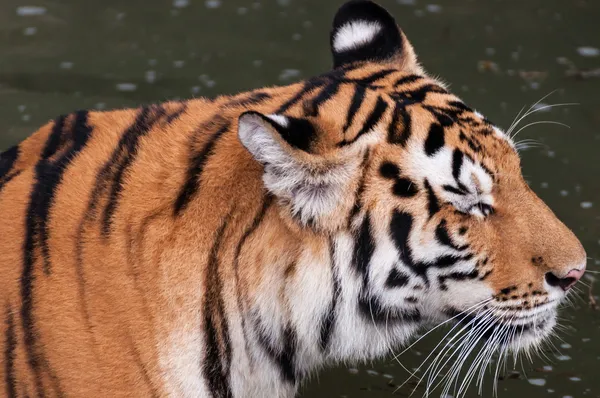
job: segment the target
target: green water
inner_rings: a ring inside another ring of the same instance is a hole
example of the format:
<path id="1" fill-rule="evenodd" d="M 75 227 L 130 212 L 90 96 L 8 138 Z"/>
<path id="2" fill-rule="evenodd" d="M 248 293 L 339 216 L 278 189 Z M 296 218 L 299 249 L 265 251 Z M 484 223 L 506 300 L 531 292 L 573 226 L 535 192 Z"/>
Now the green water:
<path id="1" fill-rule="evenodd" d="M 0 150 L 18 142 L 47 120 L 79 108 L 116 108 L 176 98 L 232 93 L 266 85 L 283 84 L 325 71 L 330 66 L 328 35 L 330 20 L 341 1 L 311 0 L 214 1 L 194 0 L 1 0 L 0 11 Z M 573 77 L 573 63 L 579 72 L 600 67 L 600 56 L 594 50 L 600 47 L 600 0 L 539 0 L 505 1 L 461 0 L 432 1 L 380 0 L 398 19 L 429 72 L 443 77 L 457 94 L 500 126 L 507 128 L 520 108 L 556 90 L 543 104 L 579 102 L 536 114 L 522 123 L 546 120 L 568 124 L 571 128 L 541 123 L 524 129 L 518 137 L 537 140 L 539 146 L 523 153 L 524 172 L 532 187 L 580 237 L 590 257 L 588 268 L 599 271 L 600 265 L 600 192 L 597 181 L 600 170 L 600 77 Z M 600 312 L 589 308 L 589 288 L 580 284 L 580 299 L 561 313 L 566 330 L 554 343 L 558 350 L 546 349 L 547 360 L 518 363 L 516 371 L 499 381 L 499 397 L 600 397 Z M 390 359 L 358 367 L 345 367 L 323 372 L 303 389 L 303 397 L 388 397 L 408 376 L 407 372 Z M 407 368 L 417 368 L 441 334 L 421 342 L 400 359 Z M 482 396 L 492 397 L 491 376 L 487 377 Z M 395 393 L 404 397 L 412 390 L 406 386 Z M 598 299 L 600 283 L 591 292 Z M 584 283 L 591 284 L 594 279 L 590 274 Z M 478 396 L 475 388 L 467 396 Z"/>

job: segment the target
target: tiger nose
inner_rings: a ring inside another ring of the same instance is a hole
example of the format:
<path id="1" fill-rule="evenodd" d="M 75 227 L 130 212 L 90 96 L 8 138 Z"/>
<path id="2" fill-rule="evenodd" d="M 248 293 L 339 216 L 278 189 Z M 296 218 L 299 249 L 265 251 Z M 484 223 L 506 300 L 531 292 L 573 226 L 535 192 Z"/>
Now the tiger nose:
<path id="1" fill-rule="evenodd" d="M 581 279 L 585 272 L 586 267 L 585 265 L 579 269 L 573 269 L 569 271 L 566 275 L 562 276 L 558 276 L 553 272 L 547 272 L 545 275 L 545 279 L 547 283 L 551 286 L 556 287 L 560 287 L 563 291 L 567 291 Z"/>

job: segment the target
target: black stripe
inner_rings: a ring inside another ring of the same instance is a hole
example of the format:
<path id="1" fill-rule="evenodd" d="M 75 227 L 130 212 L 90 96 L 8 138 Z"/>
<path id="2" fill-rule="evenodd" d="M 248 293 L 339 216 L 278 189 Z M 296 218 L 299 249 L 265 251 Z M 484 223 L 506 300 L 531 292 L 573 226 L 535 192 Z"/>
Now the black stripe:
<path id="1" fill-rule="evenodd" d="M 450 185 L 446 184 L 445 183 L 442 187 L 444 190 L 450 192 L 454 194 L 463 196 L 467 194 L 469 192 L 468 191 L 460 189 Z"/>
<path id="2" fill-rule="evenodd" d="M 425 187 L 427 192 L 428 202 L 428 210 L 429 218 L 433 217 L 440 209 L 439 201 L 427 179 L 425 179 L 424 182 Z"/>
<path id="3" fill-rule="evenodd" d="M 348 111 L 345 124 L 343 130 L 345 133 L 349 129 L 352 124 L 354 118 L 356 114 L 360 108 L 364 100 L 366 91 L 365 86 L 357 85 Z"/>
<path id="4" fill-rule="evenodd" d="M 407 84 L 415 82 L 419 80 L 423 79 L 423 77 L 418 75 L 410 75 L 399 78 L 395 83 L 394 86 L 396 87 Z"/>
<path id="5" fill-rule="evenodd" d="M 351 144 L 358 140 L 361 136 L 369 132 L 379 123 L 388 107 L 388 103 L 379 96 L 373 110 L 359 132 L 352 140 L 348 141 L 344 138 L 344 140 L 337 145 L 339 146 L 346 146 Z"/>
<path id="6" fill-rule="evenodd" d="M 332 337 L 335 323 L 337 307 L 341 291 L 340 286 L 340 282 L 338 278 L 335 260 L 335 244 L 331 238 L 329 242 L 330 260 L 330 266 L 332 277 L 332 299 L 320 323 L 320 346 L 322 351 L 325 352 L 328 350 Z"/>
<path id="7" fill-rule="evenodd" d="M 333 81 L 333 82 L 325 86 L 316 97 L 307 103 L 307 107 L 305 107 L 305 115 L 315 117 L 319 115 L 319 107 L 333 97 L 339 90 L 341 84 L 337 81 Z"/>
<path id="8" fill-rule="evenodd" d="M 437 241 L 441 244 L 452 248 L 458 251 L 462 251 L 468 248 L 468 245 L 463 245 L 459 246 L 455 244 L 452 240 L 450 236 L 447 228 L 447 224 L 446 220 L 441 220 L 436 229 L 435 234 Z"/>
<path id="9" fill-rule="evenodd" d="M 60 183 L 66 168 L 80 151 L 84 148 L 91 135 L 92 130 L 88 124 L 88 111 L 80 111 L 75 114 L 75 120 L 68 141 L 66 132 L 64 131 L 66 116 L 62 116 L 57 120 L 42 152 L 42 157 L 35 166 L 35 182 L 31 194 L 25 222 L 26 228 L 23 249 L 23 269 L 21 277 L 20 286 L 22 301 L 21 316 L 24 333 L 24 340 L 28 362 L 34 374 L 37 391 L 39 396 L 44 396 L 41 365 L 45 364 L 48 372 L 54 382 L 54 389 L 61 395 L 57 379 L 53 377 L 54 373 L 49 367 L 38 346 L 37 337 L 33 312 L 34 306 L 34 284 L 35 280 L 34 269 L 36 259 L 35 252 L 37 248 L 42 251 L 44 271 L 47 275 L 51 272 L 49 253 L 47 242 L 48 233 L 47 224 L 56 189 Z M 68 144 L 68 148 L 62 148 Z M 62 153 L 58 154 L 59 149 Z"/>
<path id="10" fill-rule="evenodd" d="M 461 150 L 455 149 L 453 153 L 452 168 L 452 174 L 455 180 L 459 180 L 461 170 L 463 163 L 463 154 Z"/>
<path id="11" fill-rule="evenodd" d="M 245 96 L 241 98 L 235 97 L 229 101 L 223 106 L 230 107 L 238 107 L 236 106 L 244 107 L 252 105 L 256 105 L 261 103 L 271 98 L 271 95 L 265 92 L 259 91 L 254 91 Z"/>
<path id="12" fill-rule="evenodd" d="M 428 156 L 432 156 L 436 154 L 440 150 L 441 150 L 445 143 L 445 133 L 444 129 L 441 125 L 436 123 L 432 123 L 429 130 L 427 138 L 425 142 L 424 147 L 425 151 Z"/>
<path id="13" fill-rule="evenodd" d="M 438 276 L 438 281 L 440 285 L 440 290 L 447 290 L 448 288 L 446 282 L 448 280 L 462 281 L 475 279 L 479 277 L 479 272 L 476 270 L 468 272 L 453 272 L 449 274 L 441 275 Z"/>
<path id="14" fill-rule="evenodd" d="M 17 398 L 17 386 L 15 374 L 14 364 L 16 353 L 15 353 L 17 342 L 15 334 L 15 330 L 14 319 L 11 308 L 7 305 L 6 312 L 6 319 L 5 321 L 6 325 L 5 340 L 4 344 L 5 350 L 4 354 L 5 358 L 4 360 L 5 370 L 5 382 L 7 397 L 12 398 Z"/>
<path id="15" fill-rule="evenodd" d="M 265 336 L 264 329 L 258 319 L 255 326 L 258 336 L 258 341 L 272 361 L 276 364 L 284 380 L 292 385 L 296 385 L 297 379 L 297 372 L 295 360 L 297 345 L 297 335 L 293 328 L 289 325 L 284 328 L 282 337 L 281 348 L 275 348 L 266 335 Z"/>
<path id="16" fill-rule="evenodd" d="M 388 143 L 405 146 L 412 133 L 411 117 L 407 110 L 404 106 L 400 104 L 396 104 L 393 115 L 392 121 L 389 127 L 388 134 Z M 402 131 L 397 130 L 400 118 L 402 118 Z"/>
<path id="17" fill-rule="evenodd" d="M 229 375 L 231 363 L 231 344 L 229 334 L 228 322 L 226 316 L 222 293 L 223 283 L 219 274 L 219 253 L 224 236 L 225 229 L 229 224 L 233 212 L 230 212 L 224 219 L 216 233 L 207 264 L 203 310 L 204 320 L 206 353 L 202 367 L 203 376 L 207 380 L 210 391 L 214 397 L 224 398 L 233 397 L 229 380 Z"/>
<path id="18" fill-rule="evenodd" d="M 193 155 L 190 161 L 190 166 L 188 167 L 186 181 L 182 187 L 174 204 L 174 215 L 177 216 L 187 207 L 199 189 L 200 177 L 207 162 L 209 157 L 213 155 L 215 147 L 219 139 L 225 132 L 229 130 L 230 125 L 229 121 L 222 119 L 217 120 L 218 129 L 210 138 L 201 151 Z M 207 123 L 200 128 L 200 134 L 208 127 Z"/>
<path id="19" fill-rule="evenodd" d="M 429 93 L 439 93 L 448 94 L 448 92 L 440 86 L 431 84 L 427 84 L 423 86 L 411 91 L 401 91 L 390 94 L 391 96 L 405 106 L 413 104 L 420 104 L 425 101 L 426 97 Z"/>
<path id="20" fill-rule="evenodd" d="M 301 90 L 290 99 L 280 106 L 275 113 L 280 114 L 284 113 L 290 108 L 296 104 L 307 94 L 313 90 L 317 88 L 321 87 L 327 83 L 323 78 L 315 78 L 305 82 Z"/>
<path id="21" fill-rule="evenodd" d="M 244 311 L 242 300 L 242 292 L 240 291 L 239 272 L 239 263 L 241 251 L 249 237 L 258 229 L 264 218 L 269 208 L 273 201 L 273 196 L 267 194 L 260 209 L 254 218 L 250 227 L 246 229 L 236 247 L 233 259 L 233 263 L 235 282 L 237 305 L 241 320 L 242 332 L 244 336 L 245 348 L 247 354 L 250 358 L 249 340 L 246 328 L 246 317 Z"/>
<path id="22" fill-rule="evenodd" d="M 1 179 L 0 180 L 0 193 L 5 185 L 15 178 L 21 174 L 22 170 L 18 170 L 6 176 L 5 178 Z"/>
<path id="23" fill-rule="evenodd" d="M 364 85 L 371 85 L 377 81 L 395 72 L 397 72 L 397 69 L 385 69 L 363 78 L 353 80 L 357 83 Z"/>
<path id="24" fill-rule="evenodd" d="M 182 114 L 186 112 L 188 107 L 187 103 L 183 102 L 180 108 L 174 111 L 167 116 L 165 121 L 167 125 L 172 123 L 176 120 L 179 119 Z"/>
<path id="25" fill-rule="evenodd" d="M 140 353 L 133 340 L 132 336 L 127 332 L 128 343 L 129 343 L 134 360 L 135 363 L 139 369 L 143 379 L 145 383 L 148 387 L 151 393 L 151 397 L 158 398 L 160 395 L 154 386 L 147 369 L 146 366 L 142 360 Z"/>
<path id="26" fill-rule="evenodd" d="M 372 234 L 372 230 L 370 216 L 367 212 L 363 221 L 355 241 L 352 264 L 356 270 L 363 278 L 363 286 L 368 285 L 369 268 L 370 262 L 375 250 L 375 243 Z"/>
<path id="27" fill-rule="evenodd" d="M 19 156 L 20 151 L 19 146 L 14 146 L 3 152 L 0 155 L 0 185 L 11 171 L 15 163 Z"/>
<path id="28" fill-rule="evenodd" d="M 410 268 L 414 268 L 415 264 L 412 258 L 412 251 L 409 244 L 410 234 L 413 224 L 413 217 L 407 213 L 394 210 L 390 224 L 390 235 L 400 256 L 400 259 L 404 265 Z"/>
<path id="29" fill-rule="evenodd" d="M 364 155 L 363 160 L 360 167 L 363 171 L 360 178 L 357 190 L 355 196 L 355 200 L 354 205 L 350 212 L 347 223 L 349 229 L 355 216 L 359 213 L 362 205 L 362 196 L 365 190 L 365 186 L 366 176 L 368 172 L 367 164 L 369 157 L 371 151 L 367 150 Z"/>
<path id="30" fill-rule="evenodd" d="M 420 311 L 416 309 L 409 309 L 395 306 L 390 308 L 385 306 L 378 298 L 372 295 L 359 297 L 358 303 L 361 314 L 365 320 L 371 323 L 374 323 L 379 326 L 410 322 L 411 323 L 419 322 L 422 318 Z"/>
<path id="31" fill-rule="evenodd" d="M 416 184 L 410 180 L 402 177 L 403 178 L 397 178 L 393 186 L 392 191 L 395 196 L 403 197 L 405 198 L 412 197 L 417 194 L 418 190 Z"/>
<path id="32" fill-rule="evenodd" d="M 409 281 L 409 277 L 406 275 L 400 272 L 395 268 L 393 268 L 388 275 L 385 284 L 386 288 L 396 288 L 403 287 L 407 285 Z"/>
<path id="33" fill-rule="evenodd" d="M 152 106 L 143 108 L 132 125 L 122 135 L 116 148 L 107 164 L 114 169 L 111 174 L 112 183 L 110 189 L 108 200 L 103 212 L 102 233 L 104 237 L 108 236 L 110 232 L 112 224 L 112 220 L 120 199 L 123 186 L 123 182 L 124 176 L 136 157 L 138 152 L 140 138 L 148 134 L 156 122 L 165 115 L 165 109 L 161 106 Z"/>

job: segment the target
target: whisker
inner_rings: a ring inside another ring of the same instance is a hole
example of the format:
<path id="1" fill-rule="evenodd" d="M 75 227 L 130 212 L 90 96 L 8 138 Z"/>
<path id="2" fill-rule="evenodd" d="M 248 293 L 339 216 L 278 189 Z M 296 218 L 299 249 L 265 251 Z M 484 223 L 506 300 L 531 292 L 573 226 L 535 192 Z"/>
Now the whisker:
<path id="1" fill-rule="evenodd" d="M 552 121 L 537 121 L 528 124 L 523 127 L 520 128 L 513 136 L 513 138 L 517 136 L 521 131 L 528 127 L 539 124 L 553 124 L 558 125 L 569 128 L 570 130 L 570 126 L 566 124 L 560 122 Z"/>

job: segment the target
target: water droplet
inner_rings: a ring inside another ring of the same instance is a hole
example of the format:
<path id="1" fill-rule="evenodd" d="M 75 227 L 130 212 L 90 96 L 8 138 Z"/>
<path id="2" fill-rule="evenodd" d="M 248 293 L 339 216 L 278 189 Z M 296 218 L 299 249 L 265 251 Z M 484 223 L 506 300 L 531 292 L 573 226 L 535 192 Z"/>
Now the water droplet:
<path id="1" fill-rule="evenodd" d="M 416 4 L 416 0 L 397 0 L 397 2 L 398 4 L 412 6 Z"/>
<path id="2" fill-rule="evenodd" d="M 26 36 L 31 36 L 36 34 L 37 32 L 37 28 L 35 27 L 28 27 L 23 30 L 23 34 Z"/>
<path id="3" fill-rule="evenodd" d="M 434 4 L 430 4 L 426 6 L 427 11 L 431 13 L 437 13 L 441 12 L 442 8 L 440 5 Z"/>
<path id="4" fill-rule="evenodd" d="M 580 206 L 584 209 L 588 209 L 592 207 L 593 205 L 593 203 L 588 201 L 584 201 L 586 202 L 581 202 Z"/>
<path id="5" fill-rule="evenodd" d="M 579 55 L 586 57 L 596 57 L 600 55 L 600 49 L 593 47 L 587 46 L 583 46 L 576 49 Z"/>
<path id="6" fill-rule="evenodd" d="M 47 10 L 45 7 L 33 6 L 21 6 L 16 8 L 16 14 L 19 16 L 36 16 L 43 15 L 45 14 Z"/>
<path id="7" fill-rule="evenodd" d="M 571 357 L 567 355 L 558 355 L 556 356 L 557 360 L 562 361 L 566 361 L 571 360 Z"/>
<path id="8" fill-rule="evenodd" d="M 378 372 L 374 370 L 369 369 L 365 371 L 367 372 L 366 373 L 371 376 L 375 376 L 379 374 Z"/>
<path id="9" fill-rule="evenodd" d="M 147 82 L 152 84 L 153 83 L 156 81 L 156 77 L 157 77 L 156 71 L 152 70 L 148 70 L 145 74 L 145 79 Z"/>
<path id="10" fill-rule="evenodd" d="M 280 73 L 279 78 L 279 80 L 286 81 L 297 77 L 300 76 L 300 71 L 296 69 L 285 69 Z"/>
<path id="11" fill-rule="evenodd" d="M 246 7 L 240 7 L 237 9 L 237 13 L 240 15 L 243 15 L 247 13 L 248 12 L 248 8 Z"/>
<path id="12" fill-rule="evenodd" d="M 572 346 L 571 345 L 567 343 L 563 343 L 562 345 L 561 343 L 561 348 L 566 349 L 570 349 Z"/>
<path id="13" fill-rule="evenodd" d="M 538 379 L 528 379 L 528 382 L 533 385 L 538 386 L 543 386 L 545 385 L 547 381 L 544 379 L 540 378 Z"/>
<path id="14" fill-rule="evenodd" d="M 21 111 L 21 113 L 25 111 L 26 107 L 25 105 L 19 105 L 17 108 L 20 113 Z"/>
<path id="15" fill-rule="evenodd" d="M 358 374 L 359 372 L 359 370 L 355 368 L 349 368 L 348 371 L 349 373 L 354 374 Z"/>
<path id="16" fill-rule="evenodd" d="M 189 4 L 189 0 L 174 0 L 173 3 L 173 7 L 178 8 L 183 8 L 188 6 Z"/>
<path id="17" fill-rule="evenodd" d="M 569 380 L 576 382 L 581 381 L 581 378 L 580 377 L 572 376 L 574 377 L 570 377 Z"/>
<path id="18" fill-rule="evenodd" d="M 215 9 L 220 7 L 221 5 L 221 0 L 206 0 L 205 3 L 205 7 L 211 9 Z"/>
<path id="19" fill-rule="evenodd" d="M 133 83 L 118 83 L 117 85 L 116 83 L 116 88 L 118 91 L 125 92 L 132 92 L 136 90 L 137 89 L 137 85 Z"/>
<path id="20" fill-rule="evenodd" d="M 176 68 L 182 68 L 184 66 L 185 62 L 186 61 L 181 60 L 177 60 L 173 62 L 173 66 Z"/>
<path id="21" fill-rule="evenodd" d="M 68 61 L 64 61 L 59 64 L 60 69 L 64 69 L 69 70 L 67 69 L 72 69 L 73 65 L 74 65 L 73 62 Z"/>

